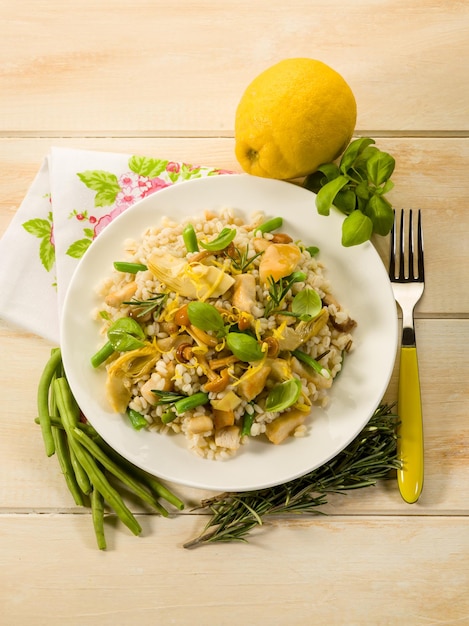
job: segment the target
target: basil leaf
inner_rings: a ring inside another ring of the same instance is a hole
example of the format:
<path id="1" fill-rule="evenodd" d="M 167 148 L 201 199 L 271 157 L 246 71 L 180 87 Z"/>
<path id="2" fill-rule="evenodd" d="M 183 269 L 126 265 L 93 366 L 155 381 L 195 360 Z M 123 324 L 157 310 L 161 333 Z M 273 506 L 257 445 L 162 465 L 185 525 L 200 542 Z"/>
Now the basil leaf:
<path id="1" fill-rule="evenodd" d="M 296 314 L 302 321 L 307 321 L 317 316 L 322 309 L 322 302 L 318 293 L 312 289 L 305 289 L 296 294 L 292 302 L 292 312 Z"/>
<path id="2" fill-rule="evenodd" d="M 128 317 L 118 318 L 108 329 L 108 334 L 116 331 L 119 332 L 125 332 L 136 337 L 143 339 L 146 337 L 143 330 L 139 323 L 132 318 Z"/>
<path id="3" fill-rule="evenodd" d="M 340 171 L 344 174 L 352 167 L 356 159 L 363 151 L 366 148 L 370 145 L 375 143 L 374 139 L 368 138 L 360 138 L 351 142 L 348 147 L 343 154 L 339 165 Z"/>
<path id="4" fill-rule="evenodd" d="M 367 181 L 362 181 L 356 186 L 355 193 L 358 198 L 363 199 L 367 201 L 369 199 L 372 192 L 370 191 L 369 186 Z"/>
<path id="5" fill-rule="evenodd" d="M 373 224 L 373 231 L 378 234 L 384 236 L 388 234 L 393 226 L 394 218 L 394 214 L 391 206 L 387 200 L 380 195 L 373 195 L 368 202 L 365 213 L 371 220 Z"/>
<path id="6" fill-rule="evenodd" d="M 292 378 L 279 384 L 272 388 L 267 397 L 265 405 L 266 412 L 278 412 L 283 411 L 290 407 L 298 401 L 302 388 L 301 382 L 296 378 Z"/>
<path id="7" fill-rule="evenodd" d="M 376 192 L 382 195 L 392 190 L 394 186 L 394 184 L 391 180 L 387 180 L 384 186 L 383 186 L 376 190 Z"/>
<path id="8" fill-rule="evenodd" d="M 215 239 L 209 242 L 205 242 L 199 241 L 199 245 L 205 249 L 209 251 L 219 251 L 224 249 L 232 242 L 236 235 L 236 229 L 231 229 L 225 226 L 219 234 Z"/>
<path id="9" fill-rule="evenodd" d="M 316 206 L 319 214 L 325 216 L 329 215 L 330 209 L 338 192 L 349 182 L 348 178 L 342 175 L 325 184 L 319 191 L 316 197 Z"/>
<path id="10" fill-rule="evenodd" d="M 312 257 L 316 256 L 320 251 L 319 247 L 315 246 L 310 246 L 304 249 L 306 249 L 306 250 L 310 255 Z"/>
<path id="11" fill-rule="evenodd" d="M 304 181 L 303 186 L 307 189 L 315 193 L 317 193 L 321 188 L 321 187 L 327 183 L 327 179 L 321 171 L 316 171 L 306 177 Z"/>
<path id="12" fill-rule="evenodd" d="M 369 178 L 377 187 L 384 183 L 388 179 L 389 179 L 393 172 L 395 167 L 395 160 L 392 156 L 385 152 L 377 151 L 369 157 L 366 163 L 366 168 Z"/>
<path id="13" fill-rule="evenodd" d="M 128 333 L 118 330 L 113 331 L 108 331 L 108 337 L 109 341 L 114 351 L 121 352 L 125 352 L 138 349 L 144 346 L 144 342 L 134 337 Z"/>
<path id="14" fill-rule="evenodd" d="M 187 308 L 188 316 L 191 324 L 203 331 L 214 331 L 219 337 L 225 335 L 225 327 L 223 318 L 217 309 L 211 304 L 204 302 L 190 302 Z"/>
<path id="15" fill-rule="evenodd" d="M 337 194 L 334 201 L 334 206 L 338 209 L 343 213 L 347 215 L 351 213 L 356 207 L 356 194 L 350 189 L 341 189 Z"/>
<path id="16" fill-rule="evenodd" d="M 370 239 L 373 231 L 373 223 L 369 217 L 360 211 L 356 210 L 346 217 L 342 225 L 342 244 L 344 247 L 348 247 L 361 244 Z"/>
<path id="17" fill-rule="evenodd" d="M 238 333 L 232 332 L 227 334 L 226 339 L 226 343 L 230 351 L 238 358 L 242 361 L 249 362 L 262 360 L 264 354 L 258 340 L 253 337 L 244 333 Z"/>
<path id="18" fill-rule="evenodd" d="M 115 351 L 124 352 L 136 349 L 143 347 L 145 335 L 142 327 L 133 318 L 125 317 L 117 320 L 110 326 L 107 332 L 107 335 L 109 342 Z"/>
<path id="19" fill-rule="evenodd" d="M 340 175 L 340 171 L 338 166 L 334 163 L 327 163 L 323 164 L 317 168 L 317 171 L 323 173 L 328 181 L 334 180 L 336 178 Z"/>

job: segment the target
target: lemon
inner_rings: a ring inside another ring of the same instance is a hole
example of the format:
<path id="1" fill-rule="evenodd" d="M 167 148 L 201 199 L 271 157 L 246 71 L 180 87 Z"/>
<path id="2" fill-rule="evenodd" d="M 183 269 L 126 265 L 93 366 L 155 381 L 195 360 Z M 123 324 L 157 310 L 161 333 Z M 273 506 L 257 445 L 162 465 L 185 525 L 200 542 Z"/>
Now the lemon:
<path id="1" fill-rule="evenodd" d="M 346 148 L 352 137 L 356 121 L 357 110 L 354 94 L 342 76 L 323 62 L 308 58 L 290 58 L 281 61 L 262 72 L 248 85 L 239 102 L 235 117 L 235 154 L 243 170 L 253 175 L 284 180 L 302 177 L 316 171 L 320 165 L 335 160 Z"/>

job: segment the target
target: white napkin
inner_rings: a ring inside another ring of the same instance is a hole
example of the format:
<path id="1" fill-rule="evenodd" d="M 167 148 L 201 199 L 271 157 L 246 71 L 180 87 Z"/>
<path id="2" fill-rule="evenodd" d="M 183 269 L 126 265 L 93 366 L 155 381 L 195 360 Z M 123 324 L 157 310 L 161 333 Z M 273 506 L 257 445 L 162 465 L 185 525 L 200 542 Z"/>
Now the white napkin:
<path id="1" fill-rule="evenodd" d="M 223 170 L 140 156 L 58 148 L 52 148 L 50 154 L 46 157 L 27 194 L 0 242 L 0 317 L 9 323 L 43 337 L 56 344 L 60 343 L 59 324 L 61 307 L 72 274 L 79 260 L 92 242 L 115 217 L 138 200 L 167 186 L 194 178 L 227 173 Z"/>

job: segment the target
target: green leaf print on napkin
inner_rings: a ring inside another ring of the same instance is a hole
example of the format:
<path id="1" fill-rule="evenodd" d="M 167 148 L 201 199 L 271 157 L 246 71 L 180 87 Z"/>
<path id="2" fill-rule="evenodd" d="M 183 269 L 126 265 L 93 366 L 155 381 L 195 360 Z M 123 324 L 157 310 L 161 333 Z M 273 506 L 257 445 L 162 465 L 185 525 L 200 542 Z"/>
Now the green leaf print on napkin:
<path id="1" fill-rule="evenodd" d="M 81 181 L 89 188 L 97 192 L 95 198 L 94 203 L 96 207 L 100 207 L 112 205 L 115 201 L 117 195 L 121 189 L 116 175 L 102 170 L 89 170 L 77 174 Z"/>
<path id="2" fill-rule="evenodd" d="M 48 273 L 50 272 L 54 265 L 55 261 L 55 249 L 53 237 L 53 232 L 52 213 L 50 212 L 47 219 L 35 218 L 23 223 L 22 226 L 27 232 L 41 240 L 39 251 L 39 256 L 42 264 Z"/>
<path id="3" fill-rule="evenodd" d="M 150 178 L 155 178 L 165 171 L 169 162 L 168 160 L 164 160 L 138 156 L 132 156 L 129 160 L 128 165 L 130 170 L 141 176 L 144 176 Z"/>

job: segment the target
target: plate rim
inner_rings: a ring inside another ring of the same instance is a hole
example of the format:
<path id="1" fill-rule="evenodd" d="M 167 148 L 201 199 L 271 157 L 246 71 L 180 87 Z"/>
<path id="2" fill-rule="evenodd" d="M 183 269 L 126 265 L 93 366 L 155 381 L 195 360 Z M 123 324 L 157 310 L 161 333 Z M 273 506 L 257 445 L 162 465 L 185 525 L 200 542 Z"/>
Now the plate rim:
<path id="1" fill-rule="evenodd" d="M 189 180 L 167 187 L 136 202 L 113 220 L 92 244 L 79 262 L 74 271 L 65 295 L 60 323 L 61 337 L 67 337 L 67 323 L 66 314 L 80 273 L 92 257 L 97 254 L 96 242 L 102 241 L 101 247 L 106 245 L 106 241 L 112 238 L 114 231 L 119 232 L 120 225 L 130 221 L 132 216 L 140 212 L 151 211 L 152 204 L 161 205 L 167 197 L 171 198 L 174 193 L 188 196 L 189 188 L 201 186 L 224 187 L 224 181 L 231 181 L 228 186 L 237 185 L 237 181 L 250 181 L 245 184 L 263 189 L 260 193 L 269 188 L 296 190 L 293 194 L 298 192 L 311 199 L 311 211 L 317 220 L 313 192 L 290 182 L 255 177 L 247 174 L 218 174 L 220 175 Z M 164 480 L 191 487 L 213 491 L 246 491 L 269 487 L 289 481 L 304 475 L 328 462 L 338 454 L 354 439 L 369 420 L 381 401 L 391 378 L 396 356 L 387 363 L 387 372 L 382 381 L 379 397 L 374 403 L 373 410 L 368 410 L 361 427 L 348 437 L 340 448 L 323 458 L 319 463 L 283 478 L 256 484 L 248 484 L 244 481 L 236 484 L 222 484 L 212 485 L 192 477 L 183 478 L 169 475 L 163 470 L 156 472 L 152 469 L 148 469 L 148 463 L 133 456 L 129 457 L 125 449 L 115 441 L 108 441 L 107 435 L 96 421 L 87 417 L 96 430 L 115 450 L 129 461 Z M 388 329 L 392 334 L 390 350 L 395 356 L 398 340 L 398 319 L 390 282 L 388 286 L 388 305 L 394 305 L 393 327 Z M 79 396 L 80 403 L 81 390 L 77 393 L 77 386 L 71 362 L 71 357 L 67 346 L 62 346 L 65 371 L 73 393 Z M 368 241 L 360 250 L 373 258 L 375 263 L 381 264 L 383 279 L 387 275 L 377 249 Z M 344 217 L 333 207 L 331 215 L 324 219 L 330 220 L 330 225 L 325 228 L 336 228 Z M 203 463 L 225 464 L 233 461 L 211 461 L 204 459 Z M 122 249 L 122 240 L 112 246 L 114 250 Z M 164 214 L 161 209 L 155 213 L 160 221 Z M 187 455 L 195 455 L 185 446 Z M 326 257 L 324 263 L 327 271 L 329 265 Z M 150 436 L 157 436 L 156 433 L 144 432 Z M 188 210 L 184 214 L 188 216 L 194 214 Z M 174 190 L 180 190 L 184 185 L 186 192 Z M 351 256 L 358 253 L 352 251 Z M 225 204 L 229 206 L 228 199 Z"/>

